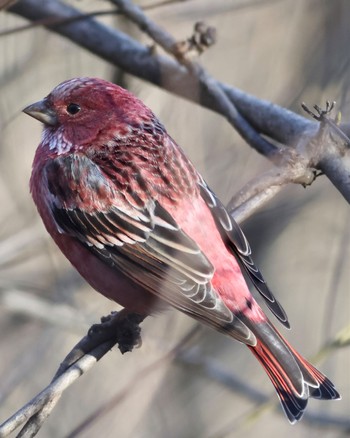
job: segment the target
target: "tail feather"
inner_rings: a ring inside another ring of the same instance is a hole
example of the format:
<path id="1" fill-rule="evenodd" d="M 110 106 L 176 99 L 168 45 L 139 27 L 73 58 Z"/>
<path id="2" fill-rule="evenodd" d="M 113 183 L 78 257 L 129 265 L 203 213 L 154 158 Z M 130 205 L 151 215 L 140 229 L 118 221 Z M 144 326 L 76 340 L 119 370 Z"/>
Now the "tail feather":
<path id="1" fill-rule="evenodd" d="M 258 334 L 256 330 L 255 331 L 257 342 L 256 346 L 249 346 L 250 349 L 262 365 L 269 377 L 275 388 L 284 411 L 289 420 L 292 424 L 301 419 L 307 405 L 309 398 L 326 399 L 340 399 L 339 394 L 330 380 L 320 372 L 291 347 L 276 330 L 273 326 L 268 323 L 262 323 L 258 325 Z"/>
<path id="2" fill-rule="evenodd" d="M 341 397 L 335 388 L 332 382 L 317 369 L 313 365 L 308 362 L 296 351 L 285 341 L 291 351 L 294 355 L 298 363 L 304 377 L 305 381 L 310 387 L 310 396 L 311 398 L 327 400 L 340 399 Z M 316 385 L 313 385 L 307 377 L 308 375 L 312 376 L 314 383 L 316 380 Z"/>
<path id="3" fill-rule="evenodd" d="M 284 411 L 289 421 L 293 424 L 301 418 L 307 405 L 308 395 L 308 390 L 304 386 L 302 394 L 299 392 L 295 385 L 281 366 L 277 365 L 275 360 L 272 360 L 268 350 L 258 341 L 257 347 L 249 347 L 262 365 L 274 386 Z M 295 383 L 299 384 L 299 381 Z"/>

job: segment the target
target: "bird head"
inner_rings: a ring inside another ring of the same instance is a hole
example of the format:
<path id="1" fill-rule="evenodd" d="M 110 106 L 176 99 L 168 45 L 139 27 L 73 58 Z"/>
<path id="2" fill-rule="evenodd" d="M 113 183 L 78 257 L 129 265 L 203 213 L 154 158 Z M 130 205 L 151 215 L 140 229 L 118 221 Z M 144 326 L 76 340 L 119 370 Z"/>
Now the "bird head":
<path id="1" fill-rule="evenodd" d="M 56 148 L 62 152 L 73 149 L 81 149 L 92 144 L 96 147 L 112 138 L 116 139 L 126 137 L 135 129 L 140 127 L 144 123 L 154 117 L 151 111 L 138 99 L 128 91 L 114 84 L 98 78 L 74 78 L 60 84 L 45 98 L 26 107 L 23 111 L 27 114 L 35 118 L 44 124 L 43 142 L 54 133 L 56 139 L 60 139 L 62 144 L 54 146 L 54 142 L 50 141 L 50 149 Z"/>

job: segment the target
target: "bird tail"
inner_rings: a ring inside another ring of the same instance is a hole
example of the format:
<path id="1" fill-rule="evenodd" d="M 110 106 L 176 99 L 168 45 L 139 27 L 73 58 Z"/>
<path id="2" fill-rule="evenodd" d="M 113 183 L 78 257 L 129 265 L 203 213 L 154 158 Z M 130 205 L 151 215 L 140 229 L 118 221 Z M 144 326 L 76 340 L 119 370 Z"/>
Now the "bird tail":
<path id="1" fill-rule="evenodd" d="M 264 368 L 275 388 L 281 402 L 284 411 L 292 424 L 301 419 L 308 402 L 308 398 L 325 399 L 340 399 L 339 394 L 330 380 L 320 372 L 289 345 L 286 341 L 270 323 L 265 322 L 258 324 L 258 330 L 254 330 L 258 343 L 254 346 L 248 346 Z"/>

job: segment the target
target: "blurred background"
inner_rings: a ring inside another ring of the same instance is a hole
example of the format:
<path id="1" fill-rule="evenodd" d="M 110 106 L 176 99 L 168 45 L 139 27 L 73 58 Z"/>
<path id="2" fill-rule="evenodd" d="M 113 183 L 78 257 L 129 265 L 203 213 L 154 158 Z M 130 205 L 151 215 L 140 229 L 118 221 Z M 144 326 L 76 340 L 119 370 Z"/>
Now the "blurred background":
<path id="1" fill-rule="evenodd" d="M 330 377 L 343 397 L 340 402 L 310 401 L 306 418 L 297 426 L 291 427 L 283 415 L 269 379 L 245 347 L 204 327 L 189 342 L 185 351 L 175 358 L 168 354 L 195 324 L 191 319 L 174 311 L 146 320 L 143 326 L 143 347 L 123 356 L 115 348 L 65 393 L 38 436 L 42 437 L 201 438 L 246 437 L 338 437 L 350 435 L 350 348 L 333 350 L 320 358 L 319 351 L 350 321 L 349 206 L 325 177 L 319 177 L 311 187 L 290 186 L 252 218 L 243 225 L 263 274 L 288 313 L 292 328 L 290 332 L 281 331 L 296 348 Z M 22 113 L 22 108 L 46 95 L 59 82 L 75 76 L 97 76 L 122 82 L 153 109 L 179 144 L 183 147 L 211 186 L 225 203 L 252 178 L 270 168 L 270 163 L 247 146 L 222 117 L 125 74 L 67 40 L 39 28 L 0 38 L 0 403 L 0 422 L 6 419 L 49 383 L 61 360 L 94 322 L 118 306 L 93 291 L 74 271 L 48 238 L 32 202 L 28 187 L 33 156 L 40 139 L 41 125 Z M 191 35 L 194 22 L 201 20 L 218 29 L 218 43 L 201 57 L 201 62 L 215 78 L 253 94 L 301 113 L 300 102 L 323 105 L 326 99 L 335 100 L 345 122 L 350 120 L 350 50 L 350 3 L 345 0 L 215 0 L 186 0 L 149 10 L 149 16 L 180 40 Z M 122 18 L 104 17 L 101 21 L 129 33 L 148 44 L 152 43 Z M 68 3 L 87 12 L 109 8 L 108 2 L 76 0 Z M 0 30 L 25 24 L 24 20 L 3 11 L 0 15 Z"/>

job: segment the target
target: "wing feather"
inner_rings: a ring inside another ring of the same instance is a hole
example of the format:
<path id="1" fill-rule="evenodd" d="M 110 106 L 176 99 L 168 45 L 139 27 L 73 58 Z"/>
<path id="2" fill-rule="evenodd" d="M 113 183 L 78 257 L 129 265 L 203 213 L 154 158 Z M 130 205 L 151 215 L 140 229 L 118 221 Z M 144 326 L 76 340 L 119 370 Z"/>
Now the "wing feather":
<path id="1" fill-rule="evenodd" d="M 75 237 L 101 260 L 112 268 L 120 270 L 128 277 L 149 291 L 185 313 L 235 337 L 242 342 L 252 345 L 256 343 L 255 337 L 245 324 L 230 311 L 211 283 L 214 272 L 214 268 L 195 242 L 180 227 L 166 209 L 156 201 L 149 199 L 140 207 L 127 202 L 125 197 L 121 197 L 114 190 L 113 185 L 94 163 L 86 158 L 74 156 L 60 157 L 47 164 L 46 175 L 49 189 L 52 196 L 50 207 L 53 217 L 61 231 Z M 78 173 L 80 178 L 70 185 L 75 189 L 68 192 L 65 188 L 75 166 L 81 166 Z M 86 209 L 82 199 L 91 199 L 98 207 Z M 103 187 L 103 196 L 97 191 L 94 187 Z"/>
<path id="2" fill-rule="evenodd" d="M 264 299 L 268 307 L 281 323 L 288 328 L 290 327 L 286 313 L 281 305 L 274 296 L 267 285 L 260 271 L 255 265 L 251 255 L 251 248 L 242 230 L 232 217 L 228 213 L 224 206 L 203 180 L 200 183 L 201 195 L 204 200 L 210 209 L 218 227 L 227 244 L 238 258 L 255 287 Z"/>

